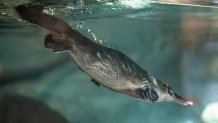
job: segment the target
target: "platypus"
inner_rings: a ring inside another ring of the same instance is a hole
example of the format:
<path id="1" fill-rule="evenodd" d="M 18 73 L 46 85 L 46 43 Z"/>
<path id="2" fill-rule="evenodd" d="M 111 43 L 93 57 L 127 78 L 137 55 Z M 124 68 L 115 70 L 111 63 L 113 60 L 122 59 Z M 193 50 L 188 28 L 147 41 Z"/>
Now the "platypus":
<path id="1" fill-rule="evenodd" d="M 67 52 L 79 68 L 80 69 L 91 77 L 91 80 L 97 84 L 97 85 L 101 85 L 113 91 L 125 94 L 135 98 L 145 100 L 149 102 L 153 102 L 168 101 L 176 102 L 183 105 L 193 105 L 193 102 L 185 99 L 174 93 L 169 85 L 157 79 L 148 72 L 143 69 L 132 60 L 126 55 L 120 51 L 116 49 L 107 47 L 95 42 L 83 35 L 79 32 L 71 27 L 64 21 L 56 17 L 46 14 L 42 12 L 43 8 L 35 5 L 20 5 L 15 7 L 18 14 L 21 18 L 25 20 L 38 25 L 48 30 L 49 34 L 45 37 L 44 46 L 50 50 L 54 52 Z"/>

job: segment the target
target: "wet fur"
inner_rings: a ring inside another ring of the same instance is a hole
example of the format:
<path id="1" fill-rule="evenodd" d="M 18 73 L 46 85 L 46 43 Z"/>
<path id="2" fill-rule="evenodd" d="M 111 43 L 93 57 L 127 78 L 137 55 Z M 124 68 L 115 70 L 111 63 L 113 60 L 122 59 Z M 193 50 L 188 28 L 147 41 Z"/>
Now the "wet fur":
<path id="1" fill-rule="evenodd" d="M 47 48 L 55 52 L 61 52 L 65 51 L 69 53 L 74 61 L 82 71 L 86 73 L 94 80 L 99 84 L 105 86 L 111 90 L 129 95 L 133 97 L 143 99 L 147 98 L 151 98 L 149 101 L 153 102 L 157 100 L 158 96 L 153 89 L 144 89 L 140 88 L 143 86 L 143 82 L 148 82 L 150 78 L 150 74 L 146 71 L 142 69 L 134 62 L 128 57 L 124 54 L 118 50 L 109 48 L 96 43 L 84 36 L 80 33 L 73 29 L 66 23 L 62 20 L 52 16 L 43 13 L 41 8 L 36 6 L 24 5 L 20 5 L 15 8 L 21 18 L 30 22 L 38 25 L 48 30 L 51 33 L 46 36 L 44 45 Z"/>

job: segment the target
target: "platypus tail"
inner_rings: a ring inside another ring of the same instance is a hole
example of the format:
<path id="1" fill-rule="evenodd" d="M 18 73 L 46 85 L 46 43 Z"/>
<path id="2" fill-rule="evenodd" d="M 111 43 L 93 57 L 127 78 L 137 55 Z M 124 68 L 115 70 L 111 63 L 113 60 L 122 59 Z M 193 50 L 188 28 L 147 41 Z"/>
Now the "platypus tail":
<path id="1" fill-rule="evenodd" d="M 51 33 L 47 35 L 45 39 L 44 46 L 54 52 L 70 51 L 68 50 L 71 48 L 72 44 L 75 40 L 74 36 L 75 37 L 81 37 L 81 34 L 72 28 L 65 22 L 61 19 L 51 16 L 42 12 L 43 11 L 43 7 L 35 5 L 31 5 L 28 4 L 24 5 L 19 5 L 15 7 L 15 9 L 21 18 L 25 20 L 38 25 L 46 29 Z"/>
<path id="2" fill-rule="evenodd" d="M 52 35 L 61 36 L 65 36 L 72 30 L 70 26 L 62 20 L 51 16 L 42 12 L 43 8 L 44 7 L 33 5 L 18 5 L 20 6 L 16 6 L 15 8 L 20 17 L 25 20 L 38 25 L 41 26 L 49 31 Z"/>
<path id="3" fill-rule="evenodd" d="M 51 16 L 45 13 L 43 13 L 43 7 L 41 6 L 35 5 L 31 5 L 28 4 L 24 5 L 19 5 L 15 7 L 15 9 L 21 18 L 25 20 L 38 25 L 48 30 L 50 33 L 51 34 L 56 37 L 65 38 L 71 35 L 75 36 L 73 37 L 81 35 L 80 33 L 73 29 L 65 22 L 61 19 Z"/>
<path id="4" fill-rule="evenodd" d="M 97 46 L 97 44 L 93 42 L 74 29 L 72 28 L 65 22 L 61 19 L 54 17 L 45 13 L 43 13 L 43 8 L 42 6 L 27 4 L 23 5 L 19 5 L 15 7 L 15 9 L 21 18 L 25 20 L 38 25 L 48 30 L 50 34 L 47 35 L 44 43 L 45 47 L 55 52 L 69 51 L 73 44 L 79 44 L 85 46 L 90 46 L 89 48 L 94 49 L 91 47 Z"/>

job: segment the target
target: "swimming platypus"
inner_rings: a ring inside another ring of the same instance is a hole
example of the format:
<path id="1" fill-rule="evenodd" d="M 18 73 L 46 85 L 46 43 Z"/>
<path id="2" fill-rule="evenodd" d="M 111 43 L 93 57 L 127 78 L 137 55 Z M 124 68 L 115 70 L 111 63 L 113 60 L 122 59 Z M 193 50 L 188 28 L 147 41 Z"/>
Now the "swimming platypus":
<path id="1" fill-rule="evenodd" d="M 42 11 L 42 7 L 30 5 L 20 5 L 15 8 L 20 17 L 25 20 L 38 25 L 48 30 L 50 34 L 48 34 L 45 38 L 44 46 L 50 50 L 54 52 L 65 52 L 69 53 L 73 60 L 80 69 L 91 77 L 91 80 L 97 84 L 97 85 L 101 85 L 113 91 L 121 93 L 126 94 L 132 97 L 148 101 L 149 102 L 172 101 L 176 102 L 183 105 L 193 105 L 193 103 L 175 94 L 169 85 L 159 80 L 154 77 L 148 72 L 139 67 L 136 63 L 123 53 L 116 49 L 110 48 L 102 45 L 91 40 L 69 26 L 67 23 L 60 19 L 44 13 Z"/>

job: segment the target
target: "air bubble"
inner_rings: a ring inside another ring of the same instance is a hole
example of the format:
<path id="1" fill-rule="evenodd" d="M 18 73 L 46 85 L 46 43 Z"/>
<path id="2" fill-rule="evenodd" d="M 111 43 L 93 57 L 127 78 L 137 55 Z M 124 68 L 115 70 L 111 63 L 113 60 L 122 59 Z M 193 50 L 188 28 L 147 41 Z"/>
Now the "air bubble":
<path id="1" fill-rule="evenodd" d="M 104 42 L 102 40 L 98 40 L 100 45 L 101 44 Z"/>
<path id="2" fill-rule="evenodd" d="M 55 8 L 50 8 L 46 10 L 45 8 L 43 11 L 43 13 L 51 15 L 55 15 Z"/>
<path id="3" fill-rule="evenodd" d="M 84 22 L 80 22 L 76 27 L 76 28 L 80 28 L 81 30 L 82 26 L 83 28 Z"/>
<path id="4" fill-rule="evenodd" d="M 78 2 L 77 0 L 77 5 L 79 6 L 83 6 L 84 5 L 84 1 L 83 0 L 79 0 Z"/>
<path id="5" fill-rule="evenodd" d="M 3 16 L 7 14 L 3 12 L 3 13 L 0 14 L 3 15 Z"/>
<path id="6" fill-rule="evenodd" d="M 86 30 L 88 31 L 91 36 L 92 40 L 96 41 L 100 44 L 106 43 L 106 41 L 102 40 L 97 40 L 97 38 L 95 34 L 96 33 L 93 33 L 91 29 Z M 112 47 L 111 46 L 111 48 L 112 48 Z"/>
<path id="7" fill-rule="evenodd" d="M 91 33 L 91 37 L 92 35 L 93 40 L 97 40 L 96 36 L 92 31 Z"/>

